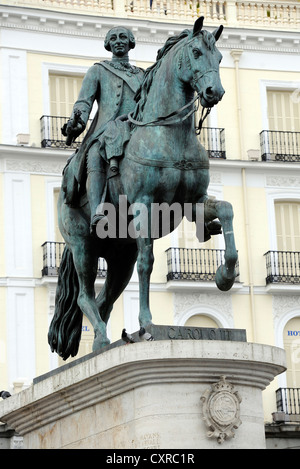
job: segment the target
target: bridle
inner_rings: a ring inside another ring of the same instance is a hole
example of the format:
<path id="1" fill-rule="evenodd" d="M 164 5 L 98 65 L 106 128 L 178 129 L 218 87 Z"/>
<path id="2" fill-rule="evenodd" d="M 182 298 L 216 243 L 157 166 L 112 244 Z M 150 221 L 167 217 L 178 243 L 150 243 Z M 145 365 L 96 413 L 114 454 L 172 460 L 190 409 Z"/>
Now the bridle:
<path id="1" fill-rule="evenodd" d="M 132 116 L 133 112 L 128 114 L 128 120 L 133 124 L 140 127 L 153 126 L 168 126 L 177 124 L 183 122 L 196 112 L 198 111 L 199 107 L 200 98 L 200 94 L 201 93 L 197 92 L 196 96 L 188 103 L 179 109 L 165 116 L 162 116 L 150 121 L 144 122 L 136 120 Z M 197 135 L 199 135 L 201 131 L 204 121 L 209 114 L 211 110 L 209 107 L 204 114 L 204 107 L 202 111 L 198 126 L 195 129 Z M 182 118 L 181 116 L 184 111 L 187 111 L 185 115 Z M 190 106 L 193 108 L 189 110 Z M 197 102 L 196 106 L 193 105 Z M 206 71 L 203 75 L 207 73 Z"/>
<path id="2" fill-rule="evenodd" d="M 142 127 L 151 126 L 165 126 L 172 125 L 184 122 L 187 119 L 192 115 L 197 112 L 199 108 L 200 96 L 200 92 L 196 92 L 196 96 L 188 103 L 186 105 L 175 111 L 174 111 L 166 116 L 162 116 L 155 119 L 151 121 L 146 122 L 142 122 L 137 120 L 132 117 L 133 112 L 128 114 L 128 118 L 130 122 L 136 126 Z M 219 73 L 217 69 L 209 69 L 202 73 L 200 71 L 194 72 L 193 77 L 191 83 L 192 88 L 196 91 L 196 83 L 201 79 L 207 74 L 213 72 Z M 201 115 L 198 125 L 195 128 L 196 135 L 200 135 L 203 124 L 206 118 L 209 114 L 212 108 L 207 108 L 205 113 L 203 107 Z M 185 54 L 185 58 L 188 63 L 188 67 L 191 68 L 191 63 L 188 54 Z M 188 112 L 182 117 L 180 117 L 184 110 Z M 182 55 L 179 62 L 181 65 L 182 59 Z M 194 107 L 190 110 L 187 110 L 192 106 Z M 197 102 L 196 106 L 193 106 L 195 102 Z M 191 40 L 186 44 L 187 46 Z"/>

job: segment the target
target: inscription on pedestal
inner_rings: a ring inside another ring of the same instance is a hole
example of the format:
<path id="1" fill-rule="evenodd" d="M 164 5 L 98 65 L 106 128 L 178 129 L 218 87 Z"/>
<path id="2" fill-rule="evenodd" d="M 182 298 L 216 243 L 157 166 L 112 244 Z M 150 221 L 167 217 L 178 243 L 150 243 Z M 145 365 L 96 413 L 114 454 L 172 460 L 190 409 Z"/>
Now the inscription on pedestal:
<path id="1" fill-rule="evenodd" d="M 239 341 L 246 342 L 246 331 L 243 329 L 212 328 L 202 327 L 171 326 L 170 326 L 152 325 L 146 329 L 152 334 L 154 340 L 214 340 L 235 341 Z"/>

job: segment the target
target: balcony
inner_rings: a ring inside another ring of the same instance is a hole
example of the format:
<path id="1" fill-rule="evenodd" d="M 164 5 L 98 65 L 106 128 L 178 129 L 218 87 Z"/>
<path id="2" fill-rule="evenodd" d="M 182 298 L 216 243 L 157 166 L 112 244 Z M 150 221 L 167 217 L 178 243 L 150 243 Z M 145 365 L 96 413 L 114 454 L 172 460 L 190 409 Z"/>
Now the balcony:
<path id="1" fill-rule="evenodd" d="M 65 244 L 64 242 L 48 242 L 43 243 L 42 247 L 43 249 L 43 262 L 42 277 L 49 277 L 58 276 L 59 268 Z M 106 278 L 107 266 L 106 261 L 102 258 L 99 258 L 98 265 L 97 278 Z"/>
<path id="2" fill-rule="evenodd" d="M 76 140 L 71 146 L 66 146 L 66 139 L 62 134 L 61 129 L 68 120 L 68 117 L 51 116 L 44 115 L 40 118 L 41 134 L 41 148 L 60 148 L 75 149 L 79 147 L 92 121 L 90 119 L 85 130 Z M 203 127 L 199 138 L 202 144 L 207 151 L 210 158 L 226 158 L 225 145 L 225 130 L 221 128 L 213 128 Z"/>
<path id="3" fill-rule="evenodd" d="M 289 416 L 289 421 L 300 421 L 300 388 L 280 388 L 276 390 L 276 396 L 277 412 L 283 412 Z"/>
<path id="4" fill-rule="evenodd" d="M 166 250 L 167 256 L 167 264 L 168 268 L 167 281 L 175 280 L 176 281 L 214 281 L 216 272 L 219 265 L 224 264 L 224 258 L 225 250 L 219 249 L 204 249 L 182 248 L 170 248 Z M 237 273 L 236 282 L 239 282 L 239 266 L 237 261 L 236 269 Z"/>
<path id="5" fill-rule="evenodd" d="M 219 128 L 203 127 L 199 138 L 201 143 L 207 151 L 209 158 L 221 158 L 226 159 L 225 142 L 225 128 Z"/>
<path id="6" fill-rule="evenodd" d="M 52 116 L 44 115 L 40 118 L 41 138 L 41 148 L 60 148 L 75 149 L 79 147 L 82 142 L 92 120 L 89 121 L 85 130 L 76 140 L 71 146 L 66 146 L 66 138 L 62 134 L 61 129 L 66 122 L 68 121 L 69 117 Z"/>
<path id="7" fill-rule="evenodd" d="M 269 251 L 264 254 L 266 261 L 266 269 L 267 271 L 266 284 L 272 284 L 276 283 L 291 284 L 295 285 L 300 283 L 300 252 L 286 251 Z"/>
<path id="8" fill-rule="evenodd" d="M 300 132 L 284 131 L 269 131 L 263 130 L 260 134 L 261 157 L 263 161 L 267 161 L 271 160 L 275 161 L 294 162 L 300 162 Z"/>

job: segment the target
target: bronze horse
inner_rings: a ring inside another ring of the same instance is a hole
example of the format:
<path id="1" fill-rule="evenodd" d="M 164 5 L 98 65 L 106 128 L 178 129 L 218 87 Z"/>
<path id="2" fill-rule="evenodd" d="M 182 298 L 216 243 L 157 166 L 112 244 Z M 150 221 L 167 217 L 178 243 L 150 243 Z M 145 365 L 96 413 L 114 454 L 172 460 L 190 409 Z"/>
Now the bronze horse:
<path id="1" fill-rule="evenodd" d="M 149 232 L 147 236 L 120 238 L 100 238 L 91 234 L 89 226 L 90 214 L 89 204 L 82 203 L 80 208 L 71 208 L 65 202 L 62 190 L 58 202 L 59 227 L 66 243 L 59 272 L 54 315 L 49 331 L 48 338 L 51 349 L 66 359 L 77 354 L 80 340 L 83 314 L 87 317 L 94 329 L 93 351 L 98 350 L 109 343 L 106 327 L 114 303 L 128 284 L 136 261 L 139 280 L 140 295 L 139 318 L 140 326 L 146 328 L 153 322 L 149 306 L 149 285 L 154 260 L 153 251 L 153 238 L 150 231 L 151 223 L 151 204 L 192 204 L 193 210 L 191 218 L 195 222 L 197 204 L 203 204 L 205 227 L 207 233 L 211 223 L 219 223 L 223 230 L 225 242 L 225 263 L 218 267 L 215 280 L 218 288 L 225 291 L 231 288 L 236 277 L 235 266 L 237 259 L 233 228 L 233 212 L 231 203 L 209 199 L 207 192 L 209 181 L 209 161 L 207 153 L 200 143 L 195 131 L 194 102 L 198 98 L 203 108 L 210 108 L 220 101 L 224 93 L 219 74 L 219 65 L 222 57 L 215 45 L 222 31 L 222 25 L 212 33 L 202 29 L 203 21 L 203 16 L 195 22 L 193 30 L 185 30 L 178 36 L 168 39 L 158 54 L 156 63 L 146 71 L 144 81 L 138 93 L 136 110 L 129 117 L 132 127 L 131 138 L 126 147 L 124 157 L 120 162 L 120 176 L 109 179 L 107 198 L 118 210 L 119 194 L 125 194 L 129 205 L 142 204 L 147 210 Z M 96 298 L 94 287 L 99 256 L 107 261 L 107 278 L 100 293 Z"/>

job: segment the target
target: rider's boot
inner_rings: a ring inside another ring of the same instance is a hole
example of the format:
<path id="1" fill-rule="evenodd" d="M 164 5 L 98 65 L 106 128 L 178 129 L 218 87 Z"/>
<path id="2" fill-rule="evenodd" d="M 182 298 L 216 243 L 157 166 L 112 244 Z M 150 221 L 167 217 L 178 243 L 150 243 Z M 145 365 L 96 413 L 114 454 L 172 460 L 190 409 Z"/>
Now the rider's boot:
<path id="1" fill-rule="evenodd" d="M 106 176 L 104 172 L 100 171 L 92 171 L 88 173 L 87 184 L 87 190 L 90 207 L 91 213 L 90 230 L 91 234 L 96 232 L 96 226 L 99 221 L 105 217 L 104 213 L 102 213 L 101 207 L 101 203 L 105 187 L 106 181 Z"/>

